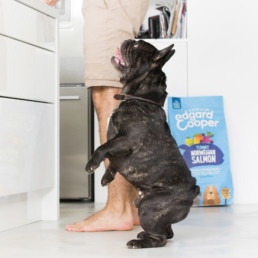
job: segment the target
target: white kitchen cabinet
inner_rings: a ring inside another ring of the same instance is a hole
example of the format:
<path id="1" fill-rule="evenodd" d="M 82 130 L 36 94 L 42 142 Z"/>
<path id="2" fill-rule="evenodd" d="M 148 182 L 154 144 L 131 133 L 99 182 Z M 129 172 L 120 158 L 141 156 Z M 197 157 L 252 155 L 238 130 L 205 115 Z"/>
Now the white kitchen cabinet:
<path id="1" fill-rule="evenodd" d="M 33 0 L 22 1 L 10 0 L 0 0 L 0 34 L 34 45 L 53 51 L 56 49 L 56 21 L 55 17 L 50 16 L 54 14 L 53 10 L 49 10 L 46 6 L 41 5 L 40 10 L 36 7 L 36 10 L 34 7 L 38 4 L 33 3 Z M 43 11 L 48 10 L 45 12 Z"/>
<path id="2" fill-rule="evenodd" d="M 18 40 L 16 40 L 0 35 L 0 95 L 2 96 L 47 102 L 55 103 L 56 84 L 55 75 L 55 52 L 47 51 L 41 48 L 24 43 Z"/>
<path id="3" fill-rule="evenodd" d="M 0 184 L 0 197 L 10 195 L 33 191 L 49 187 L 54 187 L 54 156 L 55 145 L 54 136 L 55 138 L 54 121 L 54 105 L 30 101 L 26 101 L 8 98 L 0 98 L 0 117 L 3 122 L 0 128 L 0 175 L 1 179 Z"/>
<path id="4" fill-rule="evenodd" d="M 1 123 L 0 132 L 0 231 L 6 229 L 44 219 L 57 219 L 59 215 L 59 85 L 57 41 L 58 37 L 58 17 L 55 11 L 50 7 L 38 0 L 0 0 L 0 119 Z"/>

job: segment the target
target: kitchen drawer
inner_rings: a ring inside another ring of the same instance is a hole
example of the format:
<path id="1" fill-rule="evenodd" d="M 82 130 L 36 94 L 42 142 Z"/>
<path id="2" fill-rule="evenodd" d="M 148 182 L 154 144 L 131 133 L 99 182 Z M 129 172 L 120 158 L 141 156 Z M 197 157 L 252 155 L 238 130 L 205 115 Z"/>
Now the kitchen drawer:
<path id="1" fill-rule="evenodd" d="M 56 83 L 55 72 L 55 54 L 52 52 L 11 39 L 0 35 L 0 96 L 4 96 L 18 98 L 41 101 L 48 102 L 54 102 L 55 100 Z"/>
<path id="2" fill-rule="evenodd" d="M 56 36 L 55 32 L 56 24 L 56 19 L 42 13 L 32 8 L 14 0 L 0 0 L 0 34 L 2 34 L 16 39 L 54 51 L 55 49 Z"/>
<path id="3" fill-rule="evenodd" d="M 54 186 L 55 165 L 54 162 L 55 153 L 54 138 L 55 136 L 54 105 L 34 102 L 4 98 L 0 98 L 0 119 L 1 123 L 0 130 L 0 197 L 24 192 L 28 192 L 40 189 Z"/>

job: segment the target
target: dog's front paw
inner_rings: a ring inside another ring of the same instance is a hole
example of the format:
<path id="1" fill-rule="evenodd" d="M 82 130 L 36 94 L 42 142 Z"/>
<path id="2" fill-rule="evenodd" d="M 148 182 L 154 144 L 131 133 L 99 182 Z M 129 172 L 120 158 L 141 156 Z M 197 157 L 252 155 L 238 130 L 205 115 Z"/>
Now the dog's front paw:
<path id="1" fill-rule="evenodd" d="M 85 168 L 86 172 L 86 174 L 90 174 L 94 173 L 95 169 L 97 169 L 99 166 L 99 164 L 94 162 L 92 159 L 87 163 L 87 164 Z"/>
<path id="2" fill-rule="evenodd" d="M 107 176 L 106 174 L 102 177 L 101 181 L 101 185 L 104 186 L 108 185 L 112 180 L 113 180 L 115 179 L 111 176 L 113 175 L 108 174 Z"/>
<path id="3" fill-rule="evenodd" d="M 111 168 L 110 164 L 102 178 L 101 183 L 102 186 L 106 186 L 108 184 L 112 181 L 114 180 L 116 174 L 116 170 L 112 168 Z"/>
<path id="4" fill-rule="evenodd" d="M 114 178 L 112 174 L 110 173 L 105 173 L 103 177 L 102 176 L 101 184 L 102 186 L 106 186 L 107 185 L 113 180 L 114 180 Z"/>

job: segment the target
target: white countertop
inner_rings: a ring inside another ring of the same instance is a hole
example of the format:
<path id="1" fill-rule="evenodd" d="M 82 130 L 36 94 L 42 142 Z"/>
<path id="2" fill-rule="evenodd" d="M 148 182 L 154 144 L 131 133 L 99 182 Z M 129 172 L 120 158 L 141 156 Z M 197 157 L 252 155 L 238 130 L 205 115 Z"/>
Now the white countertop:
<path id="1" fill-rule="evenodd" d="M 55 8 L 51 7 L 39 0 L 14 0 L 28 6 L 30 6 L 32 8 L 49 15 L 50 16 L 56 18 L 58 17 L 58 13 Z"/>

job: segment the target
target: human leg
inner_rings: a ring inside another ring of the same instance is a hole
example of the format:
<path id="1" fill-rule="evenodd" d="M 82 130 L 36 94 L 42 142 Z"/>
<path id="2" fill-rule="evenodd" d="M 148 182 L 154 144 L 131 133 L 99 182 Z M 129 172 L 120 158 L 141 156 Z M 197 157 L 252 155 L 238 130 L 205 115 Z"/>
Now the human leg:
<path id="1" fill-rule="evenodd" d="M 139 0 L 115 1 L 110 0 L 104 1 L 84 0 L 83 8 L 82 12 L 85 20 L 83 32 L 85 67 L 85 76 L 86 86 L 93 86 L 93 99 L 99 122 L 101 144 L 106 143 L 107 121 L 117 103 L 113 98 L 115 94 L 120 92 L 120 89 L 111 87 L 122 87 L 117 72 L 112 66 L 110 60 L 115 51 L 115 48 L 120 45 L 122 41 L 130 38 L 133 39 L 138 32 L 139 29 L 147 10 L 149 0 Z M 127 230 L 132 229 L 133 225 L 139 225 L 139 221 L 136 208 L 133 203 L 138 194 L 136 190 L 118 173 L 113 181 L 108 186 L 108 200 L 105 208 L 92 216 L 78 223 L 71 225 L 67 225 L 66 229 L 70 231 L 91 231 L 114 230 Z M 106 168 L 108 162 L 106 161 Z"/>
<path id="2" fill-rule="evenodd" d="M 113 111 L 119 103 L 112 97 L 116 94 L 120 94 L 121 90 L 120 88 L 108 87 L 93 87 L 92 92 L 93 99 L 94 105 L 96 109 L 97 114 L 99 123 L 100 137 L 101 144 L 104 144 L 107 140 L 107 122 Z M 138 195 L 138 193 L 132 185 L 128 182 L 118 173 L 117 173 L 114 180 L 108 185 L 108 198 L 106 207 L 116 210 L 119 212 L 125 211 L 130 208 L 136 217 L 137 210 L 134 206 L 133 201 Z M 108 161 L 106 158 L 105 163 L 106 169 L 108 166 Z M 135 224 L 139 224 L 138 217 L 135 221 Z"/>

